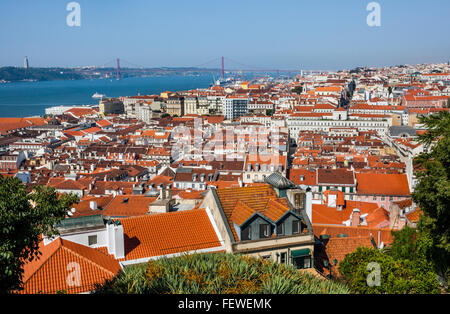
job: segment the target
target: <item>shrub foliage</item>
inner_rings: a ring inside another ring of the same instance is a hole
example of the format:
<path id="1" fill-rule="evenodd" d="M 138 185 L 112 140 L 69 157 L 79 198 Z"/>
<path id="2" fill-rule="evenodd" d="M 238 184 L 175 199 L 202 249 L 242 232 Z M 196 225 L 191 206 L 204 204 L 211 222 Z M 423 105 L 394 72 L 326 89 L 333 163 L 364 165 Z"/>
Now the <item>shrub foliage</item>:
<path id="1" fill-rule="evenodd" d="M 295 267 L 251 257 L 221 253 L 187 255 L 174 258 L 167 258 L 151 261 L 147 264 L 128 267 L 114 278 L 97 289 L 95 293 L 138 294 L 308 294 L 329 293 L 336 294 L 351 292 L 344 284 L 318 278 L 310 274 L 300 273 Z"/>
<path id="2" fill-rule="evenodd" d="M 438 277 L 434 272 L 430 263 L 422 259 L 415 260 L 395 259 L 391 256 L 380 251 L 370 248 L 360 247 L 354 252 L 346 255 L 339 265 L 339 271 L 350 288 L 353 292 L 367 294 L 419 294 L 440 293 Z M 369 284 L 367 280 L 369 276 L 373 276 L 374 269 L 368 268 L 369 263 L 378 263 L 380 272 L 379 285 L 375 285 Z"/>

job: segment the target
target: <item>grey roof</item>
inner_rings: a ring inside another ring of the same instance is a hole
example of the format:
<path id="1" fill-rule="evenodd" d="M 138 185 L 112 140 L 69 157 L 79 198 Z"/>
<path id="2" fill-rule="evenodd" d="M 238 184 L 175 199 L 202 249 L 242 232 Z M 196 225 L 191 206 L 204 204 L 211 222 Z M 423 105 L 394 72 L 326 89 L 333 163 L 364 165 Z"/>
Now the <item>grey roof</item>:
<path id="1" fill-rule="evenodd" d="M 417 133 L 415 129 L 409 126 L 391 126 L 389 129 L 389 134 L 393 137 L 400 137 L 405 135 L 408 136 L 416 136 Z"/>
<path id="2" fill-rule="evenodd" d="M 281 189 L 291 188 L 296 186 L 293 182 L 289 180 L 277 172 L 275 172 L 273 173 L 267 177 L 266 176 L 265 182 L 271 185 L 276 188 Z"/>

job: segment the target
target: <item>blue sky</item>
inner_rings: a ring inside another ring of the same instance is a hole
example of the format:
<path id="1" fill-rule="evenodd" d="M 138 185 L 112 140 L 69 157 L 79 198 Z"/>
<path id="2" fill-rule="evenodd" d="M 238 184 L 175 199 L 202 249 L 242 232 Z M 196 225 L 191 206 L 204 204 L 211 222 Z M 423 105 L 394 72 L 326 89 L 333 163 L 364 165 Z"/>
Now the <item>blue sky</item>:
<path id="1" fill-rule="evenodd" d="M 366 6 L 371 0 L 138 0 L 77 0 L 81 7 L 81 27 L 69 27 L 66 23 L 66 5 L 72 0 L 0 0 L 0 66 L 11 65 L 22 66 L 24 56 L 28 56 L 32 66 L 67 66 L 102 65 L 118 57 L 134 64 L 153 67 L 160 66 L 195 66 L 221 56 L 252 66 L 286 69 L 311 69 L 334 70 L 359 66 L 376 66 L 438 62 L 450 61 L 450 0 L 391 0 L 377 1 L 381 6 L 381 27 L 369 27 L 366 22 L 367 15 Z M 226 66 L 239 68 L 229 62 Z M 207 67 L 220 66 L 218 62 Z"/>

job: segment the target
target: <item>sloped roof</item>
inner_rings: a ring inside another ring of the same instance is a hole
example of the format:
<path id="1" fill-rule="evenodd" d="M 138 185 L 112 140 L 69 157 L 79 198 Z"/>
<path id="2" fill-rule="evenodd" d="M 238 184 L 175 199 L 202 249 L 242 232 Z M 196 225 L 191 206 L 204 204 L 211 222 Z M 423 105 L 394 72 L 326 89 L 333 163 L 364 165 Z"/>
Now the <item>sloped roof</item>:
<path id="1" fill-rule="evenodd" d="M 332 185 L 336 184 L 339 185 L 341 184 L 352 185 L 355 183 L 353 171 L 349 171 L 345 169 L 323 169 L 321 168 L 317 170 L 317 183 L 320 184 L 327 184 Z"/>
<path id="2" fill-rule="evenodd" d="M 125 260 L 132 260 L 185 252 L 203 249 L 212 249 L 223 250 L 221 243 L 205 210 L 201 209 L 195 209 L 193 210 L 155 214 L 120 219 L 121 224 L 123 225 L 125 238 Z"/>
<path id="3" fill-rule="evenodd" d="M 149 213 L 149 206 L 158 199 L 155 197 L 150 197 L 139 195 L 117 195 L 107 206 L 102 212 L 103 216 L 120 217 L 124 217 L 137 216 L 144 215 Z"/>
<path id="4" fill-rule="evenodd" d="M 345 205 L 339 212 L 336 207 L 328 207 L 327 204 L 312 204 L 312 224 L 319 224 L 342 225 L 344 221 L 349 219 L 353 209 L 359 209 L 361 214 L 367 214 L 371 213 L 376 210 L 379 206 L 375 203 L 363 202 L 355 201 L 351 201 L 346 200 Z"/>
<path id="5" fill-rule="evenodd" d="M 265 182 L 279 189 L 284 189 L 292 187 L 295 187 L 295 184 L 291 181 L 277 172 L 272 173 L 272 174 L 265 178 Z"/>
<path id="6" fill-rule="evenodd" d="M 111 279 L 118 273 L 121 268 L 118 262 L 113 258 L 95 249 L 66 240 L 59 238 L 45 246 L 42 241 L 39 249 L 42 254 L 39 258 L 25 264 L 23 280 L 24 284 L 24 290 L 19 292 L 24 294 L 47 293 L 51 294 L 66 290 L 65 291 L 70 294 L 88 292 L 94 290 L 96 284 L 102 284 L 106 279 Z M 79 271 L 79 277 L 77 275 L 76 271 Z"/>
<path id="7" fill-rule="evenodd" d="M 320 237 L 320 235 L 328 235 L 332 238 L 336 238 L 338 234 L 346 234 L 349 238 L 362 237 L 368 237 L 373 236 L 377 246 L 381 246 L 380 245 L 382 241 L 386 246 L 393 242 L 393 238 L 390 229 L 384 228 L 374 228 L 361 226 L 357 227 L 347 226 L 334 226 L 323 224 L 312 224 L 313 230 L 316 237 Z M 380 242 L 378 242 L 378 235 L 380 235 Z"/>
<path id="8" fill-rule="evenodd" d="M 242 201 L 238 201 L 236 204 L 234 209 L 230 218 L 232 222 L 236 223 L 239 227 L 240 226 L 250 218 L 256 211 L 248 206 L 244 203 Z"/>
<path id="9" fill-rule="evenodd" d="M 410 193 L 407 176 L 406 174 L 394 174 L 372 173 L 356 173 L 357 187 L 357 194 L 393 195 L 391 196 L 409 196 Z"/>
<path id="10" fill-rule="evenodd" d="M 416 208 L 415 210 L 406 214 L 406 219 L 407 217 L 408 221 L 415 223 L 419 221 L 421 215 L 423 215 L 423 213 L 421 209 L 420 208 Z"/>
<path id="11" fill-rule="evenodd" d="M 316 185 L 316 172 L 305 169 L 304 169 L 298 168 L 300 169 L 290 169 L 289 172 L 289 177 L 295 184 L 300 185 Z M 303 181 L 301 180 L 303 175 Z"/>
<path id="12" fill-rule="evenodd" d="M 266 207 L 260 212 L 266 217 L 275 222 L 277 222 L 288 210 L 289 212 L 289 207 L 285 204 L 281 204 L 278 200 L 274 199 L 271 198 L 267 203 Z"/>
<path id="13" fill-rule="evenodd" d="M 315 251 L 315 266 L 319 269 L 323 270 L 323 259 L 328 259 L 329 263 L 332 267 L 332 272 L 339 275 L 338 268 L 340 262 L 344 259 L 346 255 L 351 253 L 355 251 L 359 247 L 364 247 L 373 248 L 370 236 L 364 237 L 356 237 L 352 238 L 348 237 L 342 238 L 331 238 L 325 241 L 325 250 L 321 249 Z M 338 264 L 334 265 L 334 260 L 336 260 Z"/>
<path id="14" fill-rule="evenodd" d="M 240 201 L 253 210 L 259 212 L 264 215 L 264 211 L 266 210 L 269 200 L 272 199 L 277 202 L 289 209 L 286 199 L 279 199 L 276 193 L 270 185 L 266 184 L 259 184 L 255 186 L 234 188 L 222 189 L 217 189 L 217 195 L 234 237 L 237 242 L 239 239 L 232 222 L 232 215 L 237 203 Z M 276 216 L 276 208 L 269 209 L 269 215 Z"/>

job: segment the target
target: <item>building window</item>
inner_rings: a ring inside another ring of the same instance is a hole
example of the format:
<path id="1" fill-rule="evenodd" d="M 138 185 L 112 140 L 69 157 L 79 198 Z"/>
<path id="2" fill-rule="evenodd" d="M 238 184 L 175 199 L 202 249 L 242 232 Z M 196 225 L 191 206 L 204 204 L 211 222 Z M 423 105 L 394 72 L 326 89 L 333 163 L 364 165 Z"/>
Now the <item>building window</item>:
<path id="1" fill-rule="evenodd" d="M 250 240 L 251 238 L 251 226 L 246 227 L 248 228 L 243 229 L 241 235 L 242 241 Z"/>
<path id="2" fill-rule="evenodd" d="M 287 254 L 288 253 L 285 252 L 281 253 L 280 258 L 280 263 L 284 263 L 282 264 L 286 263 L 286 258 Z"/>
<path id="3" fill-rule="evenodd" d="M 300 222 L 297 220 L 296 220 L 292 222 L 292 233 L 295 234 L 301 233 L 300 232 Z"/>
<path id="4" fill-rule="evenodd" d="M 88 236 L 88 242 L 89 246 L 91 246 L 97 244 L 97 235 L 90 235 L 92 236 Z"/>
<path id="5" fill-rule="evenodd" d="M 311 267 L 311 258 L 305 258 L 304 261 L 304 269 L 312 268 Z"/>
<path id="6" fill-rule="evenodd" d="M 260 227 L 260 238 L 268 238 L 270 235 L 270 225 L 268 224 L 261 224 Z"/>
<path id="7" fill-rule="evenodd" d="M 279 223 L 281 224 L 277 225 L 277 235 L 284 235 L 284 225 L 283 223 Z"/>
<path id="8" fill-rule="evenodd" d="M 298 269 L 304 269 L 311 268 L 312 266 L 311 254 L 309 249 L 304 249 L 300 250 L 297 250 L 292 252 L 292 265 Z"/>

